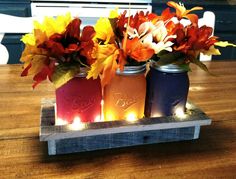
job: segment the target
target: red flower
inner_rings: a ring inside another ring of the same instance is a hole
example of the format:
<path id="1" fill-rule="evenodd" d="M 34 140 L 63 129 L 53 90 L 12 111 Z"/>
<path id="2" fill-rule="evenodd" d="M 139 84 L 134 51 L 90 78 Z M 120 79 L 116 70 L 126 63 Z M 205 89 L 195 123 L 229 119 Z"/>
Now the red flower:
<path id="1" fill-rule="evenodd" d="M 42 48 L 49 52 L 51 56 L 63 61 L 68 61 L 75 60 L 72 58 L 80 58 L 80 56 L 86 57 L 87 60 L 88 58 L 88 64 L 92 64 L 91 50 L 93 46 L 93 42 L 92 39 L 95 34 L 93 27 L 89 26 L 85 27 L 82 32 L 82 34 L 80 37 L 80 30 L 81 20 L 77 18 L 76 18 L 68 25 L 65 32 L 61 34 L 55 34 L 49 37 L 49 39 L 37 47 Z M 73 54 L 77 54 L 74 57 Z"/>
<path id="2" fill-rule="evenodd" d="M 181 28 L 180 28 L 176 30 L 176 36 L 177 34 L 176 42 L 173 50 L 180 51 L 186 54 L 190 53 L 192 55 L 193 51 L 194 52 L 198 53 L 195 55 L 198 55 L 200 51 L 205 50 L 209 50 L 209 49 L 214 43 L 218 41 L 217 38 L 218 37 L 213 36 L 211 37 L 213 30 L 211 27 L 203 26 L 199 28 L 195 26 L 191 26 L 185 29 Z"/>

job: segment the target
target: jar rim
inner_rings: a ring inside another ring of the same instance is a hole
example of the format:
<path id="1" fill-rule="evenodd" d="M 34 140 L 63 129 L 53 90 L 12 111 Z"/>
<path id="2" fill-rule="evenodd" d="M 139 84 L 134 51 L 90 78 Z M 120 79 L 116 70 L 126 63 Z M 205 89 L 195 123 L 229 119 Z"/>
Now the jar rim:
<path id="1" fill-rule="evenodd" d="M 132 66 L 124 66 L 124 70 L 122 71 L 119 69 L 116 70 L 116 74 L 119 75 L 131 75 L 144 73 L 146 70 L 146 64 L 142 64 L 144 65 Z"/>
<path id="2" fill-rule="evenodd" d="M 150 67 L 151 67 L 157 70 L 162 72 L 175 73 L 181 73 L 186 72 L 188 71 L 182 68 L 178 65 L 174 64 L 161 65 L 161 66 L 156 63 L 155 61 L 151 61 L 150 63 Z"/>
<path id="3" fill-rule="evenodd" d="M 75 77 L 86 77 L 87 75 L 87 73 L 89 69 L 86 67 L 80 67 L 80 69 L 79 73 L 76 74 Z"/>

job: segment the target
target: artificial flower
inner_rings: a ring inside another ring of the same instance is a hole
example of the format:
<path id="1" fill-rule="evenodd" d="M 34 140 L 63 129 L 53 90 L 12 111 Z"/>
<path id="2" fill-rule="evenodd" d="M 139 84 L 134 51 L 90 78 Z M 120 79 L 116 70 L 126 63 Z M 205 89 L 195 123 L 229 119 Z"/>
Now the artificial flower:
<path id="1" fill-rule="evenodd" d="M 112 27 L 110 22 L 108 18 L 100 18 L 95 25 L 94 30 L 95 28 L 96 34 L 95 38 L 99 40 L 102 40 L 104 44 L 113 43 L 114 43 L 115 39 L 115 35 Z"/>
<path id="2" fill-rule="evenodd" d="M 193 24 L 197 24 L 198 20 L 198 16 L 195 14 L 190 14 L 190 12 L 197 10 L 201 10 L 204 8 L 200 7 L 195 7 L 189 10 L 186 9 L 183 4 L 180 3 L 178 4 L 172 1 L 168 1 L 170 2 L 167 2 L 167 5 L 176 9 L 176 16 L 179 20 L 183 18 L 186 18 L 190 20 Z"/>
<path id="3" fill-rule="evenodd" d="M 153 49 L 150 48 L 145 46 L 145 45 L 140 42 L 139 38 L 136 37 L 130 40 L 129 38 L 127 41 L 126 47 L 126 51 L 125 56 L 127 56 L 131 57 L 131 58 L 136 60 L 137 62 L 141 62 L 146 61 L 152 57 L 154 53 Z M 123 45 L 124 47 L 124 44 Z"/>
<path id="4" fill-rule="evenodd" d="M 115 72 L 118 68 L 118 64 L 117 61 L 119 54 L 119 50 L 116 46 L 115 44 L 109 44 L 99 45 L 98 43 L 96 48 L 98 48 L 94 51 L 96 58 L 96 59 L 95 63 L 92 64 L 91 69 L 88 73 L 87 77 L 88 79 L 92 77 L 95 79 L 101 74 L 101 80 L 103 88 L 106 84 L 108 84 L 111 79 L 115 74 Z"/>
<path id="5" fill-rule="evenodd" d="M 33 75 L 34 82 L 33 87 L 37 86 L 41 81 L 48 79 L 54 83 L 56 88 L 60 87 L 62 85 L 72 78 L 78 73 L 81 66 L 88 66 L 92 64 L 95 60 L 92 56 L 92 52 L 94 47 L 93 38 L 95 34 L 94 28 L 90 26 L 85 26 L 80 34 L 81 19 L 77 18 L 72 19 L 70 14 L 66 14 L 65 16 L 59 16 L 56 18 L 45 17 L 44 21 L 42 23 L 36 22 L 34 24 L 34 29 L 33 33 L 23 36 L 22 40 L 26 45 L 20 60 L 24 63 L 23 68 L 22 76 Z"/>
<path id="6" fill-rule="evenodd" d="M 112 11 L 109 18 L 100 18 L 95 25 L 96 36 L 94 37 L 94 41 L 96 48 L 94 48 L 93 55 L 96 59 L 96 61 L 91 67 L 91 69 L 88 73 L 87 78 L 96 78 L 100 75 L 102 86 L 106 86 L 115 74 L 115 73 L 118 68 L 122 71 L 125 65 L 140 64 L 150 59 L 154 55 L 154 50 L 150 48 L 144 44 L 142 39 L 142 35 L 139 35 L 138 31 L 141 24 L 147 22 L 151 22 L 151 17 L 149 13 L 145 14 L 142 12 L 137 13 L 133 16 L 126 16 L 127 12 L 125 12 L 118 16 L 117 9 Z M 133 35 L 128 31 L 132 30 L 138 33 Z"/>

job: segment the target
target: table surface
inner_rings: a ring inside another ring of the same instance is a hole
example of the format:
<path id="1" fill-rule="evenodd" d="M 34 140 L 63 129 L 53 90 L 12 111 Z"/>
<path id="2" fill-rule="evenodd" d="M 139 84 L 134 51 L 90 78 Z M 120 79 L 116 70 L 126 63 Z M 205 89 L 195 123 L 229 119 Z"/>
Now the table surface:
<path id="1" fill-rule="evenodd" d="M 44 82 L 37 87 L 34 91 L 31 87 L 32 78 L 28 77 L 24 78 L 20 77 L 21 66 L 17 65 L 6 65 L 0 66 L 0 168 L 1 178 L 84 178 L 88 179 L 93 178 L 149 178 L 157 178 L 162 177 L 177 178 L 190 177 L 188 178 L 224 177 L 236 178 L 236 62 L 209 62 L 205 63 L 211 72 L 218 76 L 212 76 L 193 66 L 193 71 L 189 73 L 191 84 L 189 95 L 189 99 L 205 111 L 208 116 L 212 119 L 212 125 L 201 127 L 200 139 L 196 140 L 158 144 L 117 149 L 53 156 L 48 156 L 47 151 L 47 143 L 39 141 L 40 102 L 42 98 L 54 98 L 54 90 L 53 85 L 49 82 Z"/>

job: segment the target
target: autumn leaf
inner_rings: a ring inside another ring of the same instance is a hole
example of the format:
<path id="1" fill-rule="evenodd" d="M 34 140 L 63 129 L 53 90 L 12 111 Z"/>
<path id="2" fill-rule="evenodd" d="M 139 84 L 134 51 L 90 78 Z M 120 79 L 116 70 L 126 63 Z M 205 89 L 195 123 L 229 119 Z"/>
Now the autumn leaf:
<path id="1" fill-rule="evenodd" d="M 34 34 L 28 34 L 24 35 L 21 39 L 21 40 L 24 44 L 31 45 L 33 45 L 31 46 L 35 45 L 36 41 Z"/>
<path id="2" fill-rule="evenodd" d="M 75 77 L 75 75 L 79 73 L 80 69 L 80 68 L 79 64 L 73 64 L 69 63 L 71 64 L 61 64 L 57 66 L 56 65 L 55 71 L 52 76 L 52 82 L 53 82 L 56 89 L 60 87 L 66 83 L 70 80 Z"/>
<path id="3" fill-rule="evenodd" d="M 207 56 L 214 55 L 221 55 L 220 51 L 213 46 L 215 45 L 213 45 L 208 49 L 210 50 L 206 50 L 200 51 L 205 55 L 209 55 Z"/>
<path id="4" fill-rule="evenodd" d="M 21 73 L 25 75 L 24 76 L 30 75 L 34 75 L 38 73 L 42 69 L 45 64 L 45 60 L 49 57 L 47 57 L 47 53 L 41 49 L 37 48 L 34 46 L 26 45 L 25 49 L 24 50 L 20 59 L 21 62 L 24 62 L 23 69 L 24 67 L 24 72 Z M 29 69 L 29 65 L 30 63 L 30 67 Z"/>
<path id="5" fill-rule="evenodd" d="M 118 65 L 117 61 L 119 53 L 119 49 L 113 44 L 107 44 L 105 45 L 98 45 L 95 53 L 97 54 L 96 59 L 96 60 L 91 66 L 91 70 L 88 72 L 87 79 L 91 78 L 96 79 L 100 74 L 101 82 L 101 83 L 103 87 L 107 84 L 108 84 L 111 79 L 115 74 L 116 71 L 118 67 Z"/>
<path id="6" fill-rule="evenodd" d="M 110 22 L 108 18 L 100 18 L 96 23 L 94 27 L 94 28 L 96 32 L 95 39 L 99 39 L 104 41 L 104 44 L 113 43 L 115 42 L 115 35 L 113 31 L 113 29 Z"/>
<path id="7" fill-rule="evenodd" d="M 34 29 L 40 29 L 41 31 L 46 33 L 47 37 L 51 36 L 51 35 L 56 33 L 60 33 L 64 32 L 67 26 L 71 21 L 71 15 L 72 14 L 68 13 L 65 15 L 60 15 L 55 18 L 53 17 L 45 17 L 42 23 L 38 22 L 39 21 L 34 21 Z"/>
<path id="8" fill-rule="evenodd" d="M 232 43 L 230 43 L 227 41 L 220 41 L 215 43 L 214 44 L 214 45 L 222 47 L 233 46 L 231 47 L 236 47 L 236 45 Z"/>

